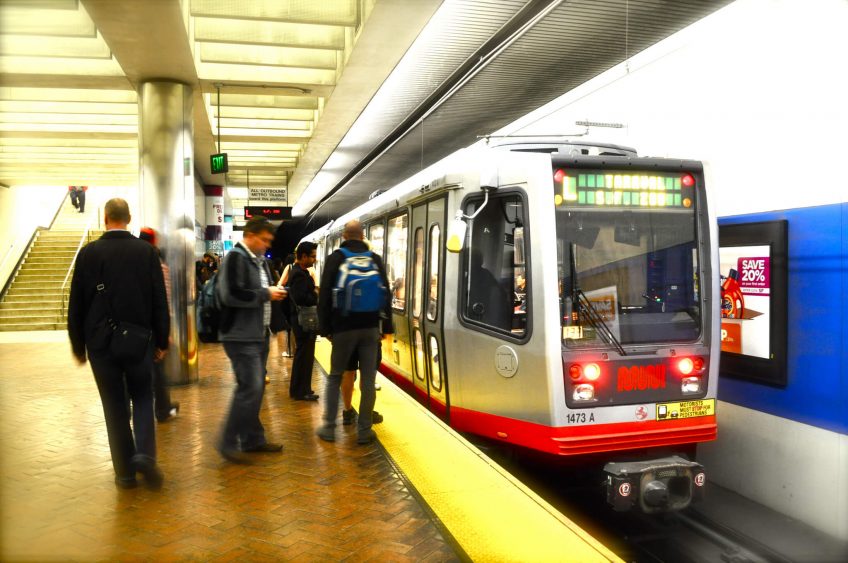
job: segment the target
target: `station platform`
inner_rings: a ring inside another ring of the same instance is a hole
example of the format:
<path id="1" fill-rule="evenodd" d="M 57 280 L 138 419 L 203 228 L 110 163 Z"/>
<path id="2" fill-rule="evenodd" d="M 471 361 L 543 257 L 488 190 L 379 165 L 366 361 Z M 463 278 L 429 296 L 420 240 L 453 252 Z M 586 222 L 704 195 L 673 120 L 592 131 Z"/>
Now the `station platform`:
<path id="1" fill-rule="evenodd" d="M 375 427 L 380 443 L 356 446 L 354 427 L 340 426 L 338 441 L 328 445 L 313 435 L 320 421 L 322 403 L 295 401 L 288 398 L 288 359 L 282 358 L 273 341 L 268 366 L 271 377 L 261 415 L 269 439 L 285 443 L 283 454 L 258 454 L 254 466 L 233 465 L 221 459 L 214 445 L 232 393 L 233 377 L 221 345 L 202 346 L 199 383 L 172 389 L 172 399 L 181 403 L 179 416 L 157 426 L 158 456 L 166 481 L 159 493 L 144 489 L 122 490 L 115 488 L 101 405 L 89 366 L 77 366 L 71 355 L 65 332 L 5 333 L 0 340 L 0 364 L 3 377 L 0 398 L 0 560 L 299 561 L 404 561 L 509 560 L 618 561 L 617 557 L 434 418 L 385 379 L 376 404 L 387 420 Z M 324 379 L 317 361 L 313 387 L 321 394 Z"/>

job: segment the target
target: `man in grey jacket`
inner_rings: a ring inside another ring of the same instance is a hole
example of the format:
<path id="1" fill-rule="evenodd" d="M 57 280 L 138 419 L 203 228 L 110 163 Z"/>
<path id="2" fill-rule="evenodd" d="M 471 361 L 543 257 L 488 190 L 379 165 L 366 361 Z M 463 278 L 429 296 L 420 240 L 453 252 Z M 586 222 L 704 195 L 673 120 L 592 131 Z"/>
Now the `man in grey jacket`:
<path id="1" fill-rule="evenodd" d="M 259 416 L 264 390 L 264 379 L 269 348 L 270 302 L 283 300 L 288 292 L 275 286 L 264 255 L 273 240 L 275 228 L 265 217 L 254 217 L 245 224 L 243 239 L 227 255 L 219 272 L 216 290 L 223 307 L 219 332 L 219 337 L 230 360 L 237 382 L 229 414 L 225 422 L 219 449 L 224 458 L 235 463 L 250 463 L 245 453 L 264 452 L 280 452 L 283 448 L 282 444 L 267 442 Z"/>

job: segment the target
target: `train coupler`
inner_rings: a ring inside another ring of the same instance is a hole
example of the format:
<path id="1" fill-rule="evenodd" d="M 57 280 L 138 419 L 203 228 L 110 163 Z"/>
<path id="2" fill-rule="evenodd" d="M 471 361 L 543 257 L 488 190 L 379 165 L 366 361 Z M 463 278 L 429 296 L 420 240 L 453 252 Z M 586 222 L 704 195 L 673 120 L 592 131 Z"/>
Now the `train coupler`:
<path id="1" fill-rule="evenodd" d="M 653 513 L 677 511 L 686 508 L 693 501 L 702 499 L 705 482 L 704 466 L 677 456 L 671 456 L 665 458 L 643 461 L 621 462 L 610 462 L 605 465 L 607 502 L 617 511 L 628 511 L 635 507 L 645 513 Z"/>

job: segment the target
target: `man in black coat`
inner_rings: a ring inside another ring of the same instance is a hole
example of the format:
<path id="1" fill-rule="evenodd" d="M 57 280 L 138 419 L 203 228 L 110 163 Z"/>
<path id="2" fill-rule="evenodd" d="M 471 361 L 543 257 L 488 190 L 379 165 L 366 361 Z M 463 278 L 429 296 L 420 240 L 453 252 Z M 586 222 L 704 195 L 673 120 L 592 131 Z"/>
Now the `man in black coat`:
<path id="1" fill-rule="evenodd" d="M 159 489 L 162 483 L 162 474 L 156 463 L 156 454 L 151 373 L 153 360 L 161 361 L 167 351 L 170 322 L 163 275 L 156 251 L 151 245 L 134 237 L 126 228 L 131 219 L 127 202 L 116 197 L 108 201 L 104 208 L 106 232 L 101 238 L 83 247 L 76 260 L 68 308 L 68 330 L 73 353 L 81 365 L 89 360 L 101 398 L 117 485 L 122 488 L 136 487 L 136 473 L 141 472 L 152 489 Z M 107 318 L 136 325 L 153 331 L 151 342 L 142 361 L 134 363 L 113 358 L 109 350 L 110 331 Z M 125 391 L 129 393 L 132 404 L 133 429 L 130 428 L 130 411 Z"/>

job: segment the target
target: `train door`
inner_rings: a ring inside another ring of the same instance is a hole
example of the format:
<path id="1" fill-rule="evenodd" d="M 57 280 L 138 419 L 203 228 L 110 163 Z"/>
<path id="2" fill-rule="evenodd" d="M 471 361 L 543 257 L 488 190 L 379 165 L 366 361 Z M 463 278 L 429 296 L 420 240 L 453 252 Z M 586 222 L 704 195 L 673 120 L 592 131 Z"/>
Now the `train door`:
<path id="1" fill-rule="evenodd" d="M 442 273 L 444 262 L 444 232 L 446 201 L 444 197 L 413 206 L 411 223 L 412 245 L 412 302 L 409 318 L 413 357 L 413 371 L 416 394 L 425 400 L 429 409 L 441 418 L 447 420 L 449 407 L 444 357 L 443 320 L 443 286 Z"/>

